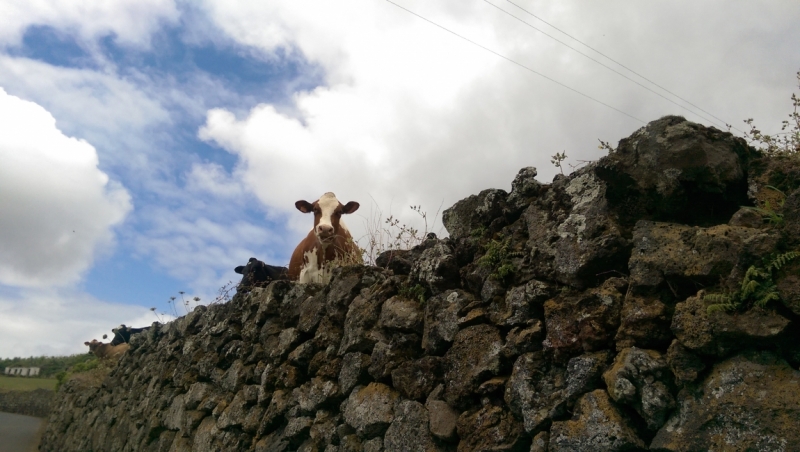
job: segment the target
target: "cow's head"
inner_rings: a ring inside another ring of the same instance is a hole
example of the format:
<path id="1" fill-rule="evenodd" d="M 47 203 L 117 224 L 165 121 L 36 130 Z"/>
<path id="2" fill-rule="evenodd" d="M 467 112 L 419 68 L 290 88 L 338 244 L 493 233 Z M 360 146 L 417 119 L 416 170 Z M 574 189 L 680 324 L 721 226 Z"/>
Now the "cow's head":
<path id="1" fill-rule="evenodd" d="M 342 205 L 333 193 L 329 192 L 323 195 L 316 201 L 312 203 L 302 200 L 295 203 L 296 208 L 303 213 L 314 212 L 314 226 L 313 230 L 318 239 L 323 242 L 331 240 L 337 233 L 342 225 L 340 222 L 342 214 L 350 214 L 356 211 L 360 207 L 359 203 L 352 201 Z"/>
<path id="2" fill-rule="evenodd" d="M 89 346 L 90 353 L 94 352 L 99 346 L 103 344 L 95 339 L 94 339 L 90 342 L 85 342 L 84 344 L 88 346 Z"/>

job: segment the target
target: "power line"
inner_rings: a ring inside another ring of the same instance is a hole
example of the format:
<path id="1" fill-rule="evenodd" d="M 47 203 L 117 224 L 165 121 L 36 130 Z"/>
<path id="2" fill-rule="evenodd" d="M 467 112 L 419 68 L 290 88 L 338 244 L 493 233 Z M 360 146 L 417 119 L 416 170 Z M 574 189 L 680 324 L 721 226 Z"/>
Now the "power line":
<path id="1" fill-rule="evenodd" d="M 561 33 L 609 60 L 655 86 L 702 112 L 714 118 L 726 126 L 730 125 L 726 121 L 705 110 L 646 77 L 601 52 L 546 21 L 510 0 L 506 0 L 507 2 L 526 13 Z M 559 42 L 561 42 L 542 31 L 529 24 L 532 28 Z M 506 13 L 516 18 L 516 17 L 485 0 L 484 1 Z M 586 55 L 563 43 L 566 46 L 585 56 Z M 743 133 L 743 131 L 733 126 L 730 127 Z M 710 122 L 715 122 L 706 118 Z M 524 23 L 528 23 L 518 19 Z M 701 115 L 694 113 L 701 117 Z"/>
<path id="2" fill-rule="evenodd" d="M 483 0 L 484 2 L 535 30 L 581 55 L 598 64 L 658 96 L 679 107 L 711 123 L 715 123 L 716 122 L 678 103 L 658 92 L 650 88 L 607 65 L 560 40 L 545 32 L 522 19 L 492 3 L 487 0 Z M 725 126 L 724 120 L 721 126 Z M 717 123 L 716 125 L 721 125 Z"/>
<path id="3" fill-rule="evenodd" d="M 578 90 L 558 81 L 516 61 L 478 43 L 469 39 L 410 10 L 390 0 L 385 0 L 389 3 L 441 29 L 474 45 L 526 70 L 561 86 L 578 94 L 595 102 L 607 107 L 642 123 L 646 123 L 645 121 L 590 96 Z"/>

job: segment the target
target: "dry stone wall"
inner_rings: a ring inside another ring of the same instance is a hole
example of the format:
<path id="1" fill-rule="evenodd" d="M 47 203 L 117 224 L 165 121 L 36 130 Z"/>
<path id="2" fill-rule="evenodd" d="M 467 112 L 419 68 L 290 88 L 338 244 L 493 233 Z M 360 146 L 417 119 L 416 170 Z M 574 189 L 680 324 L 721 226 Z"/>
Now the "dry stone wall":
<path id="1" fill-rule="evenodd" d="M 796 224 L 769 227 L 738 206 L 756 201 L 763 188 L 800 168 L 794 159 L 775 166 L 733 135 L 667 116 L 623 139 L 614 153 L 548 185 L 537 182 L 535 168 L 522 168 L 509 192 L 489 189 L 455 204 L 443 214 L 450 238 L 429 237 L 413 250 L 387 252 L 378 259 L 378 267 L 353 266 L 336 269 L 328 286 L 304 285 L 283 281 L 237 294 L 229 303 L 198 308 L 187 316 L 132 337 L 130 350 L 101 381 L 74 378 L 60 389 L 40 450 L 47 451 L 436 451 L 797 450 L 800 443 L 800 348 L 798 263 L 790 263 L 773 274 L 781 297 L 761 309 L 708 312 L 704 293 L 734 289 L 750 266 L 800 244 Z M 798 187 L 784 187 L 788 195 L 783 218 L 798 218 Z"/>
<path id="2" fill-rule="evenodd" d="M 8 391 L 0 391 L 0 411 L 43 418 L 49 416 L 54 397 L 54 391 L 45 389 L 36 389 L 29 391 L 10 390 Z"/>

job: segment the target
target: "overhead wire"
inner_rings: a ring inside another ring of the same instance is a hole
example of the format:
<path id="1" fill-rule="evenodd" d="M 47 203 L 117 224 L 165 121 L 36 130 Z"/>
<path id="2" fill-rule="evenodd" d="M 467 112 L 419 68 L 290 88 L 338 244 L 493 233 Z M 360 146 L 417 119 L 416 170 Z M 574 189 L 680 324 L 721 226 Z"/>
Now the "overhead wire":
<path id="1" fill-rule="evenodd" d="M 554 29 L 621 67 L 651 84 L 700 111 L 712 117 L 724 125 L 730 126 L 726 121 L 707 111 L 675 93 L 612 58 L 580 40 L 550 23 L 510 0 L 505 1 Z M 533 26 L 528 24 L 532 28 L 559 42 L 585 56 L 585 54 L 562 42 Z M 516 17 L 486 0 L 483 0 L 487 3 L 516 18 Z M 744 132 L 731 125 L 730 127 L 741 132 Z M 714 122 L 707 118 L 703 118 L 710 122 Z M 704 117 L 694 112 L 693 113 L 701 117 Z M 518 19 L 525 23 L 527 22 Z"/>
<path id="2" fill-rule="evenodd" d="M 720 124 L 711 119 L 700 114 L 692 110 L 685 106 L 680 104 L 647 86 L 633 79 L 611 67 L 594 58 L 545 32 L 522 19 L 492 3 L 487 0 L 483 0 L 484 2 L 533 29 L 543 34 L 549 38 L 557 42 L 596 63 L 637 85 L 656 95 L 681 108 L 707 121 L 723 127 L 727 124 L 724 121 Z"/>
<path id="3" fill-rule="evenodd" d="M 534 74 L 546 79 L 595 102 L 642 123 L 646 123 L 645 121 L 608 104 L 554 79 L 512 59 L 476 42 L 445 27 L 421 15 L 398 4 L 391 0 L 385 0 L 389 3 L 427 22 L 451 34 L 476 46 L 497 56 L 522 68 Z"/>

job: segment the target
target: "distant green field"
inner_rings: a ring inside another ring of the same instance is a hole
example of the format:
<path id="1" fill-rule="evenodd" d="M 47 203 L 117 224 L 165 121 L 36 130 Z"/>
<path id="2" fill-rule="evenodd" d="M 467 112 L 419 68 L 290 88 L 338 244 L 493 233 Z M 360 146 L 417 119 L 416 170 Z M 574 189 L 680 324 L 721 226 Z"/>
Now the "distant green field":
<path id="1" fill-rule="evenodd" d="M 0 391 L 9 390 L 19 390 L 28 391 L 41 388 L 45 389 L 54 390 L 56 386 L 57 380 L 54 378 L 45 378 L 11 377 L 0 374 Z"/>

